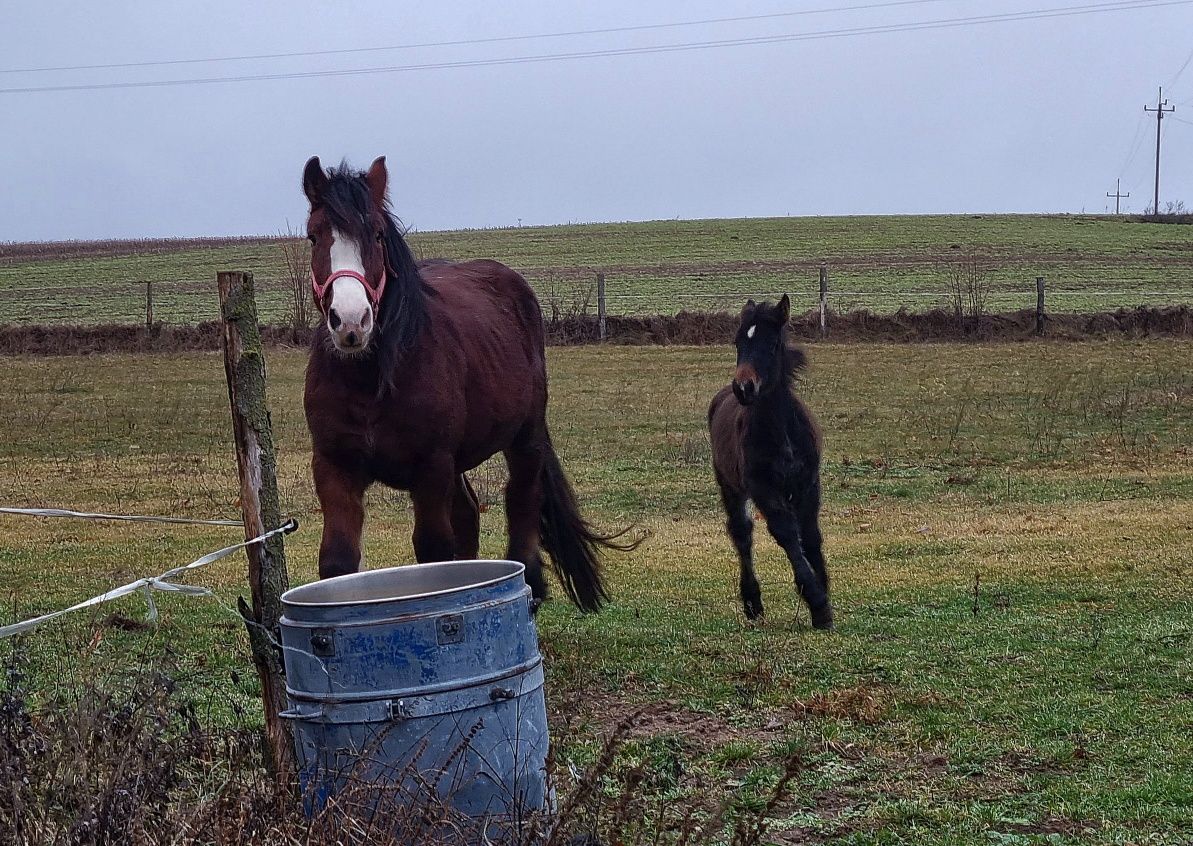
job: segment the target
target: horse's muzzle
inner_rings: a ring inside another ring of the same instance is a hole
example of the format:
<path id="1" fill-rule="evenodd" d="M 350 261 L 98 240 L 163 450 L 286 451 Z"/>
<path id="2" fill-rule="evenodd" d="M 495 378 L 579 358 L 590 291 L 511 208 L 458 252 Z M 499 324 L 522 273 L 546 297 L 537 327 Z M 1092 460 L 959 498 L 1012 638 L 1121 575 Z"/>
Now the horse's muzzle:
<path id="1" fill-rule="evenodd" d="M 339 352 L 350 355 L 358 354 L 364 351 L 368 345 L 375 326 L 373 307 L 366 298 L 364 288 L 350 285 L 344 289 L 334 291 L 326 311 L 328 330 L 335 347 Z"/>
<path id="2" fill-rule="evenodd" d="M 738 366 L 732 382 L 733 392 L 740 403 L 747 406 L 753 403 L 757 397 L 760 389 L 760 380 L 754 367 L 746 362 Z"/>
<path id="3" fill-rule="evenodd" d="M 732 383 L 732 387 L 734 394 L 740 403 L 744 406 L 751 405 L 756 399 L 758 394 L 757 385 L 754 380 L 738 381 L 736 378 Z"/>

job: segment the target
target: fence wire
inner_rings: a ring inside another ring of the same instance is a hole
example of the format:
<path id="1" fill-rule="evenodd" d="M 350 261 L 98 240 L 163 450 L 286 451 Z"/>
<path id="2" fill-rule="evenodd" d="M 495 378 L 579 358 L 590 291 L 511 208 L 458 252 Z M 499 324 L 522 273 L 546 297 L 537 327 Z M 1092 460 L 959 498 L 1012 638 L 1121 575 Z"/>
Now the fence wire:
<path id="1" fill-rule="evenodd" d="M 605 269 L 605 312 L 617 316 L 671 315 L 683 311 L 736 311 L 747 299 L 774 300 L 787 293 L 800 311 L 819 307 L 818 266 L 808 263 L 796 267 L 757 262 L 758 266 L 721 271 L 670 265 L 651 268 Z M 1045 276 L 1046 310 L 1058 313 L 1095 312 L 1150 306 L 1193 304 L 1193 259 L 1184 262 L 1158 266 L 1155 276 L 1121 276 L 1112 262 L 1078 262 L 1060 268 L 1050 263 L 1033 270 L 1026 261 L 989 265 L 980 295 L 982 309 L 988 313 L 1036 308 L 1035 276 Z M 75 278 L 49 285 L 35 275 L 26 280 L 12 268 L 0 269 L 0 324 L 95 325 L 143 325 L 148 318 L 146 282 L 91 282 Z M 848 263 L 829 266 L 828 308 L 837 312 L 865 309 L 879 314 L 952 308 L 957 292 L 949 287 L 948 269 L 937 263 L 918 260 L 863 267 Z M 596 268 L 523 268 L 547 316 L 596 315 L 600 309 L 596 289 Z M 155 323 L 190 325 L 218 319 L 213 273 L 211 278 L 165 278 L 152 280 L 152 318 Z M 256 274 L 258 308 L 264 323 L 291 326 L 295 320 L 295 297 L 310 296 L 304 290 L 296 292 L 291 282 L 275 275 Z"/>

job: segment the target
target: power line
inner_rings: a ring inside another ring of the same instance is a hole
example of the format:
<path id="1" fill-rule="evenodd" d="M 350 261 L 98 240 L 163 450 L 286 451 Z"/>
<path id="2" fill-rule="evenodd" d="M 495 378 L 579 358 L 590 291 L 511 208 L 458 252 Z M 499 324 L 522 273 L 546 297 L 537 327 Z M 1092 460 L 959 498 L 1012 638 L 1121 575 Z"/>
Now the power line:
<path id="1" fill-rule="evenodd" d="M 1146 114 L 1140 114 L 1138 119 L 1134 137 L 1129 148 L 1128 155 L 1119 171 L 1120 178 L 1124 175 L 1133 162 L 1142 143 L 1143 135 L 1143 129 L 1146 118 Z"/>
<path id="2" fill-rule="evenodd" d="M 1167 87 L 1171 87 L 1176 84 L 1193 61 L 1193 51 L 1191 51 L 1180 68 L 1173 77 L 1168 80 L 1165 84 Z"/>
<path id="3" fill-rule="evenodd" d="M 953 1 L 949 0 L 889 0 L 882 2 L 764 14 L 716 18 L 688 21 L 624 26 L 560 32 L 490 37 L 381 46 L 258 54 L 234 56 L 61 66 L 0 69 L 0 73 L 32 73 L 64 71 L 114 69 L 212 63 L 353 54 L 457 46 L 466 46 L 543 39 L 573 37 L 743 22 L 899 7 Z"/>
<path id="4" fill-rule="evenodd" d="M 1110 3 L 1099 3 L 997 14 L 767 36 L 640 47 L 619 48 L 501 58 L 440 62 L 351 69 L 180 79 L 19 87 L 0 89 L 0 94 L 11 94 L 169 87 L 192 85 L 349 76 L 428 70 L 500 66 L 605 57 L 683 52 L 726 47 L 810 41 L 879 34 L 956 28 L 996 23 L 1080 16 L 1112 11 L 1129 11 L 1159 7 L 1189 5 L 1193 0 L 1118 0 Z"/>

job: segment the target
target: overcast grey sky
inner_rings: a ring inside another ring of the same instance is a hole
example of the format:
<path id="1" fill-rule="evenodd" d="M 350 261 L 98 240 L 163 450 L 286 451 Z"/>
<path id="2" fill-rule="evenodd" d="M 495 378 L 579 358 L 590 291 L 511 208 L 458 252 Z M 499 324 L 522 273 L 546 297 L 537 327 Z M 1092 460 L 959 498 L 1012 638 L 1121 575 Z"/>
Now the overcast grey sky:
<path id="1" fill-rule="evenodd" d="M 0 94 L 0 240 L 271 233 L 306 219 L 299 173 L 309 155 L 364 167 L 378 154 L 388 155 L 394 206 L 406 224 L 421 229 L 591 221 L 742 216 L 947 212 L 1103 211 L 1119 174 L 1135 211 L 1150 201 L 1155 124 L 1141 112 L 1193 53 L 1193 4 L 1076 17 L 655 54 L 335 77 L 117 90 Z M 0 36 L 0 69 L 185 59 L 474 39 L 864 5 L 875 0 L 769 0 L 753 3 L 606 0 L 600 3 L 326 2 L 17 2 L 4 0 Z M 45 73 L 0 73 L 0 88 L 376 67 L 742 38 L 1081 5 L 1106 0 L 931 0 L 903 6 L 575 37 L 269 60 Z M 1190 65 L 1166 93 L 1179 109 L 1165 124 L 1164 197 L 1193 202 L 1193 70 Z"/>

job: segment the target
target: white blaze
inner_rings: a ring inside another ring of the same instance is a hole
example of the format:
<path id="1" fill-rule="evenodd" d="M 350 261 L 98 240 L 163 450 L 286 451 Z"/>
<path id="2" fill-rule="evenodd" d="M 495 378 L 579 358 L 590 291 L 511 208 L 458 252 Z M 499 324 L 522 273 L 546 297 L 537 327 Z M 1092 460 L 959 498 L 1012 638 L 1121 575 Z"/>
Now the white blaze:
<path id="1" fill-rule="evenodd" d="M 747 331 L 747 337 L 752 339 L 754 337 L 756 329 L 756 325 L 751 325 Z"/>
<path id="2" fill-rule="evenodd" d="M 354 278 L 338 278 L 333 282 L 328 320 L 329 328 L 338 342 L 345 341 L 349 333 L 354 333 L 359 344 L 363 345 L 369 334 L 373 324 L 372 308 L 365 287 Z M 336 230 L 332 231 L 333 238 L 330 248 L 330 263 L 332 273 L 343 270 L 350 270 L 365 276 L 365 271 L 358 243 Z M 332 326 L 330 317 L 333 310 L 340 322 L 338 326 Z"/>

